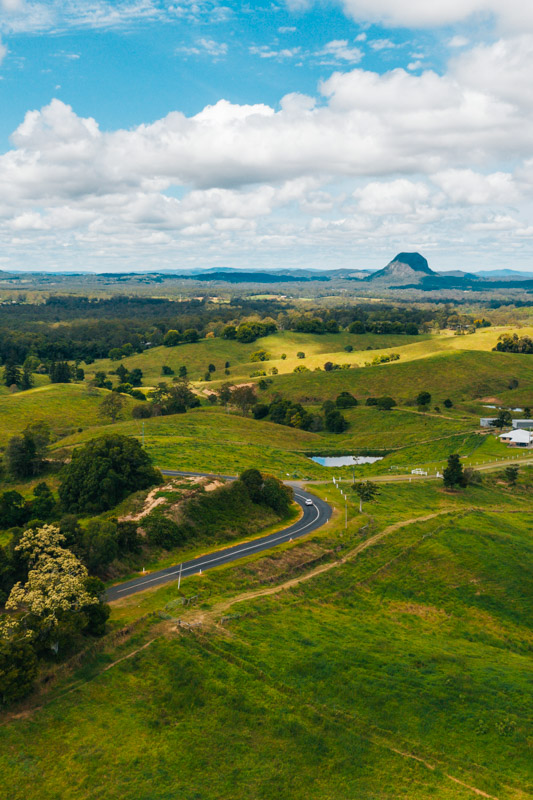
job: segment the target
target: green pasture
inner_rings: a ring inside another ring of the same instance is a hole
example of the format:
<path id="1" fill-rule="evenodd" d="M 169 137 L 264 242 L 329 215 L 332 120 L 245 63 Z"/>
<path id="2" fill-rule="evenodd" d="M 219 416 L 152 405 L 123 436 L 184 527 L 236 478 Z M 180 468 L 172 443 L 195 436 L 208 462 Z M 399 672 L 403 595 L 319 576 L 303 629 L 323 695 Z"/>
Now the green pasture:
<path id="1" fill-rule="evenodd" d="M 517 393 L 517 399 L 527 396 L 533 398 L 533 360 L 522 354 L 476 351 L 457 351 L 427 355 L 423 360 L 403 361 L 371 367 L 330 372 L 315 372 L 275 376 L 269 390 L 270 395 L 278 392 L 284 396 L 303 402 L 322 402 L 326 399 L 333 399 L 342 391 L 349 391 L 362 401 L 368 396 L 391 395 L 401 404 L 414 401 L 420 391 L 429 391 L 432 396 L 432 406 L 437 405 L 446 413 L 442 405 L 444 399 L 449 398 L 456 403 L 469 402 L 483 398 L 491 398 L 507 392 L 511 380 L 517 380 L 520 387 L 512 391 Z M 485 416 L 489 416 L 490 409 L 485 409 Z"/>
<path id="2" fill-rule="evenodd" d="M 45 421 L 56 436 L 64 436 L 74 432 L 78 428 L 105 422 L 98 419 L 98 407 L 103 398 L 107 394 L 106 390 L 88 390 L 85 384 L 48 384 L 26 391 L 0 396 L 0 437 L 4 440 L 20 432 L 30 423 Z M 133 403 L 131 398 L 125 397 L 126 407 L 130 409 Z"/>
<path id="3" fill-rule="evenodd" d="M 180 593 L 175 583 L 136 597 L 114 608 L 112 620 L 128 620 L 166 606 L 174 597 L 198 595 L 197 605 L 208 610 L 217 599 L 262 586 L 260 566 L 310 547 L 346 553 L 357 543 L 399 521 L 407 523 L 345 563 L 282 592 L 232 605 L 223 630 L 196 628 L 180 635 L 146 621 L 127 640 L 90 653 L 33 711 L 0 725 L 0 794 L 14 800 L 32 797 L 38 784 L 40 800 L 71 798 L 224 800 L 228 798 L 366 800 L 468 800 L 481 791 L 500 800 L 524 800 L 533 790 L 528 747 L 532 711 L 530 677 L 532 563 L 530 482 L 523 479 L 514 491 L 492 480 L 458 493 L 447 493 L 433 484 L 387 485 L 361 517 L 350 500 L 348 530 L 339 515 L 309 539 L 184 581 Z M 419 517 L 448 511 L 424 522 Z M 138 653 L 102 670 L 138 649 Z"/>

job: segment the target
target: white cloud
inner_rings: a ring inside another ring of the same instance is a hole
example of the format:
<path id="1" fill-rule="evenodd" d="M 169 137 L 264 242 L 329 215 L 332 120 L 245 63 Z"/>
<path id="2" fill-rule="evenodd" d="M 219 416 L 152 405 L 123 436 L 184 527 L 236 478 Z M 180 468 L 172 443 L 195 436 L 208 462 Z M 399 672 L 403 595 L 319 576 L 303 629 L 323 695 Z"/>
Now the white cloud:
<path id="1" fill-rule="evenodd" d="M 432 180 L 446 195 L 453 203 L 463 205 L 480 205 L 517 203 L 520 193 L 513 178 L 512 174 L 500 172 L 485 175 L 469 169 L 452 169 L 433 174 Z"/>
<path id="2" fill-rule="evenodd" d="M 0 65 L 8 53 L 8 49 L 6 45 L 0 40 Z"/>
<path id="3" fill-rule="evenodd" d="M 301 47 L 275 49 L 269 46 L 264 45 L 260 46 L 255 46 L 253 45 L 249 47 L 249 52 L 253 55 L 257 55 L 261 58 L 266 59 L 275 59 L 279 60 L 292 58 L 300 54 Z"/>
<path id="4" fill-rule="evenodd" d="M 322 63 L 340 62 L 353 63 L 359 63 L 363 56 L 361 49 L 357 47 L 350 46 L 348 40 L 334 40 L 329 42 L 315 54 L 325 60 Z"/>
<path id="5" fill-rule="evenodd" d="M 485 18 L 494 18 L 502 29 L 509 31 L 533 30 L 533 5 L 522 0 L 458 0 L 386 0 L 338 0 L 346 13 L 357 21 L 364 23 L 380 23 L 393 27 L 431 27 L 449 25 L 467 20 L 472 17 Z"/>
<path id="6" fill-rule="evenodd" d="M 332 259 L 356 246 L 387 247 L 435 246 L 435 241 L 475 243 L 479 252 L 505 246 L 527 248 L 533 199 L 533 91 L 526 77 L 533 73 L 533 37 L 522 36 L 458 53 L 443 76 L 429 70 L 417 75 L 398 68 L 382 75 L 359 68 L 335 73 L 321 83 L 316 97 L 291 92 L 274 108 L 266 104 L 240 105 L 221 100 L 189 118 L 177 110 L 152 123 L 125 130 L 102 131 L 95 119 L 80 117 L 59 99 L 38 110 L 29 111 L 11 138 L 12 148 L 0 156 L 0 234 L 4 256 L 30 259 L 31 248 L 57 254 L 59 248 L 116 263 L 116 259 L 144 259 L 165 253 L 210 259 L 253 257 L 254 262 L 292 246 L 301 258 Z M 352 47 L 343 40 L 328 43 L 332 52 Z M 217 54 L 205 39 L 202 52 Z"/>
<path id="7" fill-rule="evenodd" d="M 406 215 L 415 213 L 419 207 L 427 202 L 430 192 L 426 184 L 421 182 L 415 182 L 405 179 L 399 179 L 389 182 L 371 182 L 362 188 L 355 190 L 354 196 L 358 201 L 358 207 L 363 213 L 375 215 Z"/>
<path id="8" fill-rule="evenodd" d="M 181 53 L 185 55 L 197 55 L 199 56 L 206 55 L 216 60 L 227 55 L 228 49 L 228 45 L 223 42 L 217 42 L 211 39 L 203 38 L 199 38 L 194 45 L 184 46 L 178 47 L 176 50 L 177 53 Z"/>
<path id="9" fill-rule="evenodd" d="M 369 45 L 373 50 L 378 51 L 389 49 L 395 49 L 398 45 L 391 40 L 387 38 L 382 39 L 378 39 L 372 40 L 368 42 Z"/>
<path id="10" fill-rule="evenodd" d="M 452 48 L 463 48 L 469 44 L 469 39 L 464 36 L 460 35 L 455 35 L 448 41 L 448 46 Z"/>

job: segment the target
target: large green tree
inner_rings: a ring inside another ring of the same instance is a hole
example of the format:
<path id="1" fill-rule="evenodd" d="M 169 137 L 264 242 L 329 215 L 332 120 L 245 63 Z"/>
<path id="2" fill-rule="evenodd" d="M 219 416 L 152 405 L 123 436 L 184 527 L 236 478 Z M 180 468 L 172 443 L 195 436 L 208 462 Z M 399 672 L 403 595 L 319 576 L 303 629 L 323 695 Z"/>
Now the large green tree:
<path id="1" fill-rule="evenodd" d="M 446 488 L 451 488 L 464 487 L 466 483 L 463 467 L 458 454 L 451 454 L 448 458 L 447 466 L 444 470 L 443 475 L 443 483 Z"/>
<path id="2" fill-rule="evenodd" d="M 129 494 L 160 482 L 162 476 L 153 466 L 150 458 L 136 439 L 117 434 L 111 434 L 92 440 L 82 447 L 74 450 L 70 464 L 66 465 L 63 470 L 58 494 L 62 505 L 66 513 L 97 513 L 112 508 Z"/>

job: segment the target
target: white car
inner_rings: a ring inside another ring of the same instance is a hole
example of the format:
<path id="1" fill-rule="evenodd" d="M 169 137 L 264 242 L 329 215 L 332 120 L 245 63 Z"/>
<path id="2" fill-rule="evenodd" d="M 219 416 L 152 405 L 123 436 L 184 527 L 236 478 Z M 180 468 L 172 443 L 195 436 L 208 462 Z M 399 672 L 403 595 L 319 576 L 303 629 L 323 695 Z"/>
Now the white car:
<path id="1" fill-rule="evenodd" d="M 308 498 L 305 501 L 305 505 L 310 506 L 312 506 L 314 504 L 312 500 Z"/>

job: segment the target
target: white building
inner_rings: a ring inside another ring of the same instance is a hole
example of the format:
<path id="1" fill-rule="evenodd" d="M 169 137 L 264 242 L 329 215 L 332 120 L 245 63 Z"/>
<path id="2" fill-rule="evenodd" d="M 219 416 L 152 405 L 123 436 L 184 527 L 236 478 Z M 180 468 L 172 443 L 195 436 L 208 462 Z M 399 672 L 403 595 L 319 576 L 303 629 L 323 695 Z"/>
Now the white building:
<path id="1" fill-rule="evenodd" d="M 500 440 L 509 444 L 510 445 L 520 447 L 530 447 L 533 441 L 533 436 L 531 432 L 523 429 L 516 429 L 499 435 Z"/>
<path id="2" fill-rule="evenodd" d="M 487 428 L 492 426 L 496 419 L 497 418 L 480 418 L 480 427 L 485 428 Z"/>

